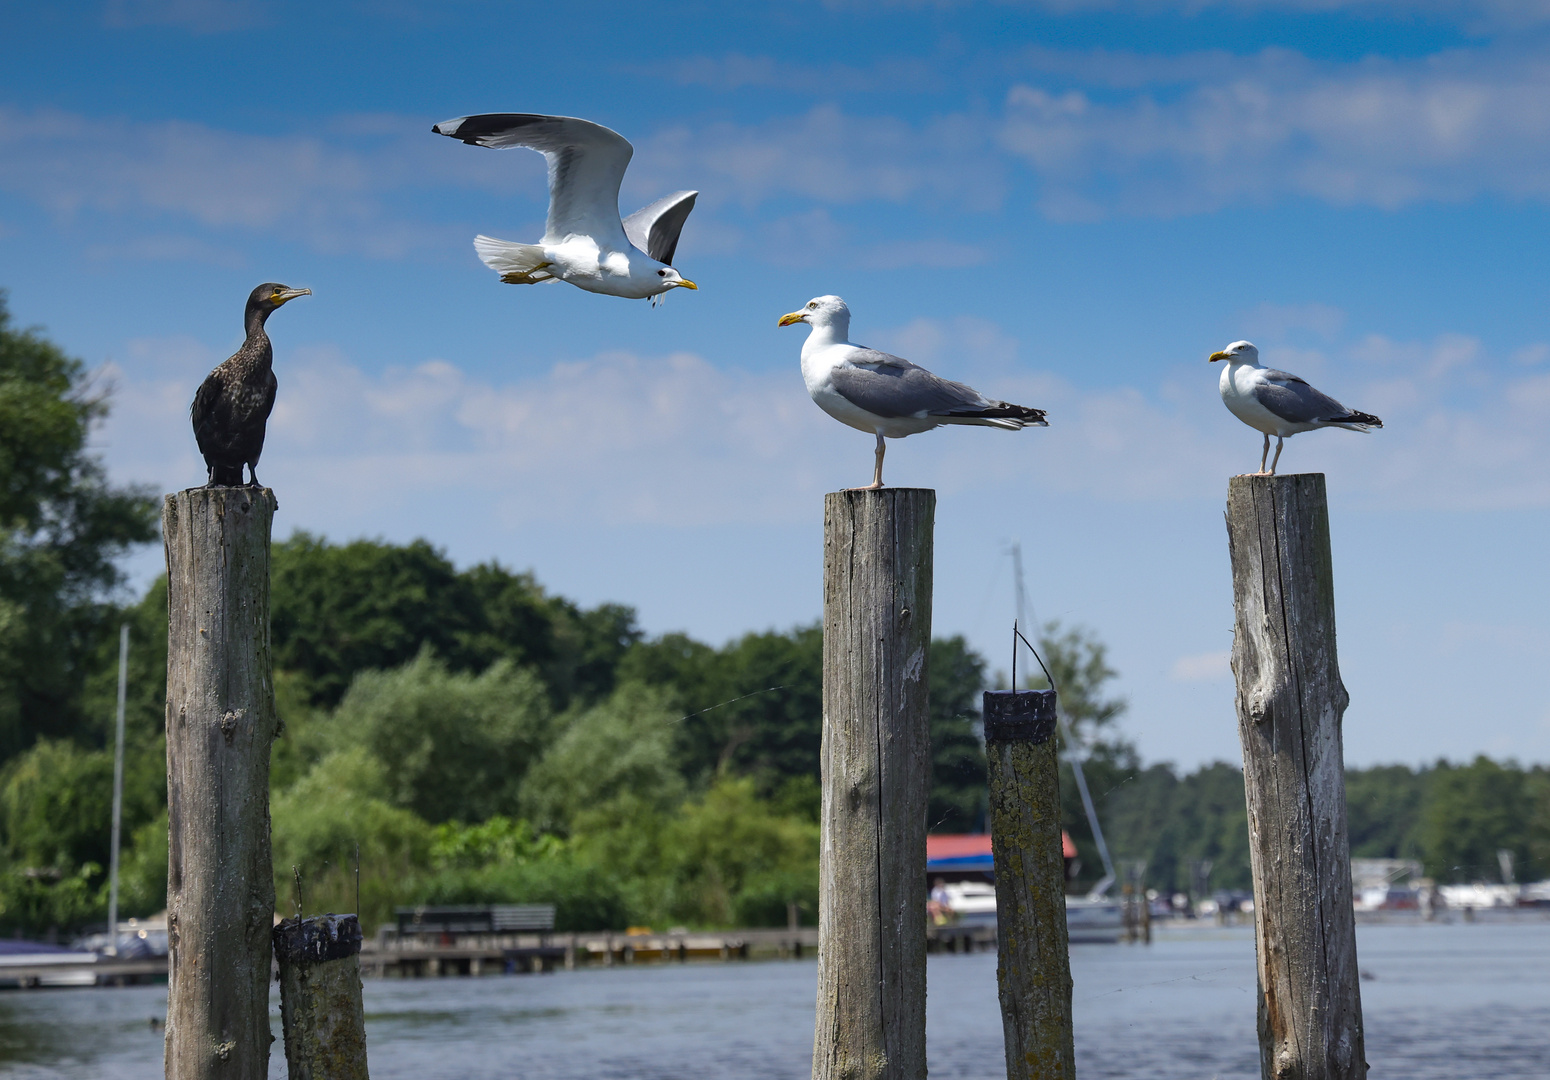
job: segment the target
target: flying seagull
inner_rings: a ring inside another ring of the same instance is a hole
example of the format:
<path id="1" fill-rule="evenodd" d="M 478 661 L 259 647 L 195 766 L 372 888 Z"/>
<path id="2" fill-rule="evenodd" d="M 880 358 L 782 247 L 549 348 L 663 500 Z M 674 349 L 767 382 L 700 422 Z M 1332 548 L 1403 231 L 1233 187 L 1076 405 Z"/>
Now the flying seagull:
<path id="1" fill-rule="evenodd" d="M 263 448 L 267 421 L 275 402 L 277 381 L 272 369 L 273 351 L 264 326 L 269 315 L 294 297 L 311 294 L 311 289 L 296 289 L 275 283 L 265 283 L 254 289 L 247 300 L 245 312 L 246 340 L 234 355 L 216 367 L 201 384 L 189 409 L 197 443 L 208 467 L 208 486 L 242 486 L 244 464 L 249 467 L 252 486 L 258 486 L 255 469 Z"/>
<path id="2" fill-rule="evenodd" d="M 1314 388 L 1301 378 L 1286 372 L 1260 366 L 1258 349 L 1248 341 L 1238 341 L 1210 355 L 1209 362 L 1228 361 L 1220 377 L 1220 394 L 1229 411 L 1249 426 L 1265 434 L 1260 471 L 1256 475 L 1274 475 L 1285 438 L 1298 433 L 1325 427 L 1337 427 L 1363 432 L 1384 426 L 1379 418 L 1367 413 L 1351 410 Z M 1265 466 L 1272 434 L 1277 437 L 1276 451 L 1267 473 Z"/>
<path id="3" fill-rule="evenodd" d="M 479 235 L 473 243 L 480 258 L 509 284 L 530 284 L 562 279 L 590 292 L 636 299 L 651 297 L 654 305 L 672 287 L 698 288 L 670 265 L 683 227 L 699 192 L 679 190 L 621 220 L 618 205 L 620 183 L 633 154 L 633 146 L 613 130 L 582 119 L 522 113 L 496 113 L 463 117 L 435 124 L 431 131 L 474 145 L 496 148 L 527 147 L 541 152 L 547 160 L 550 200 L 545 235 L 538 244 L 523 244 Z"/>
<path id="4" fill-rule="evenodd" d="M 947 424 L 982 425 L 1014 430 L 1029 426 L 1047 426 L 1045 411 L 989 399 L 966 385 L 941 378 L 908 360 L 852 343 L 847 339 L 851 312 L 840 296 L 826 295 L 811 299 L 803 309 L 781 316 L 778 326 L 807 323 L 812 328 L 801 352 L 802 373 L 811 397 L 826 413 L 848 426 L 876 434 L 874 482 L 861 490 L 881 489 L 886 438 L 900 438 Z"/>

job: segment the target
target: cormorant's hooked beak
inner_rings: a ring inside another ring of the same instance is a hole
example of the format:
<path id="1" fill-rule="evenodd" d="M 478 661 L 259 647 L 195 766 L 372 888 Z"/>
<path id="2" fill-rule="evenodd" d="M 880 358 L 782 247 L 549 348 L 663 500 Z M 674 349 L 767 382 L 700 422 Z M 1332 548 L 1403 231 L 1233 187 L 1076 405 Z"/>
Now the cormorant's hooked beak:
<path id="1" fill-rule="evenodd" d="M 286 289 L 279 291 L 271 297 L 274 306 L 277 308 L 290 300 L 303 295 L 311 295 L 311 289 L 301 288 L 303 289 Z"/>
<path id="2" fill-rule="evenodd" d="M 1218 351 L 1213 353 L 1209 356 L 1208 361 L 1212 363 L 1223 360 L 1230 360 L 1232 355 L 1224 351 Z"/>
<path id="3" fill-rule="evenodd" d="M 672 283 L 675 285 L 697 291 L 698 287 L 695 283 L 688 279 L 685 279 L 681 277 Z"/>
<path id="4" fill-rule="evenodd" d="M 783 327 L 804 321 L 806 313 L 803 311 L 796 311 L 781 316 L 778 322 L 778 326 Z"/>

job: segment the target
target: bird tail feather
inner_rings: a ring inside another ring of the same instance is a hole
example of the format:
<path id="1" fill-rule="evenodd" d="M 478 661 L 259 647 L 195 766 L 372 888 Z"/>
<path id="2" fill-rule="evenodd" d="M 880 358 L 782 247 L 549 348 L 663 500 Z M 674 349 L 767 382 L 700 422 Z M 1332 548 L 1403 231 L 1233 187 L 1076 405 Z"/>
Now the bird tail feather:
<path id="1" fill-rule="evenodd" d="M 1373 428 L 1383 428 L 1382 422 L 1377 416 L 1358 411 L 1352 410 L 1345 416 L 1334 419 L 1331 422 L 1351 430 L 1365 432 Z"/>
<path id="2" fill-rule="evenodd" d="M 1047 426 L 1045 410 L 996 401 L 992 401 L 985 406 L 957 409 L 937 415 L 946 423 L 992 426 L 1009 430 L 1018 430 L 1027 426 Z"/>
<path id="3" fill-rule="evenodd" d="M 534 282 L 553 279 L 552 275 L 541 269 L 547 262 L 543 246 L 517 243 L 480 235 L 473 240 L 476 251 L 482 262 L 504 276 L 531 277 Z"/>

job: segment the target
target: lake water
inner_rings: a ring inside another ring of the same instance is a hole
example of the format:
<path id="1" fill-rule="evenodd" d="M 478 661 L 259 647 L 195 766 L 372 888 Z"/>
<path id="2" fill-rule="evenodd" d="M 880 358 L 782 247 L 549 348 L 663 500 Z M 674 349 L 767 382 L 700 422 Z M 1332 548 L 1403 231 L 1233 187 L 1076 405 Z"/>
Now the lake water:
<path id="1" fill-rule="evenodd" d="M 536 976 L 367 981 L 365 992 L 373 1080 L 679 1080 L 683 1077 L 800 1080 L 809 1077 L 816 965 L 801 961 L 620 967 Z M 1368 1059 L 1373 1077 L 1522 1080 L 1550 1078 L 1550 921 L 1519 924 L 1363 926 L 1358 935 Z M 1078 946 L 1072 952 L 1078 1071 L 1083 1078 L 1258 1078 L 1252 937 L 1248 928 L 1165 934 L 1152 946 Z M 152 1080 L 162 1076 L 161 1035 L 148 1021 L 165 1015 L 165 987 L 0 992 L 0 1077 Z M 999 1080 L 1005 1076 L 993 954 L 932 956 L 928 971 L 928 1055 L 932 1078 Z M 276 1041 L 269 1075 L 284 1078 L 283 1050 Z"/>

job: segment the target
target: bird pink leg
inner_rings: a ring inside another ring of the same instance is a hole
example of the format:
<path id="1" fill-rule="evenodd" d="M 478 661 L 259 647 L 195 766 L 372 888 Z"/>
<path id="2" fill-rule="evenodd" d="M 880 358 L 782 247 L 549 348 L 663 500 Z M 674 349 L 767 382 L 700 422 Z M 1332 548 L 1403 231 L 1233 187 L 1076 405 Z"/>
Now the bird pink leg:
<path id="1" fill-rule="evenodd" d="M 879 432 L 876 437 L 876 443 L 874 477 L 873 483 L 864 487 L 854 488 L 848 490 L 876 490 L 883 487 L 882 476 L 882 468 L 886 448 L 884 436 Z"/>
<path id="2" fill-rule="evenodd" d="M 1276 451 L 1270 467 L 1269 475 L 1274 475 L 1284 443 L 1284 437 L 1278 437 Z M 1268 446 L 1268 434 L 1266 440 Z"/>

